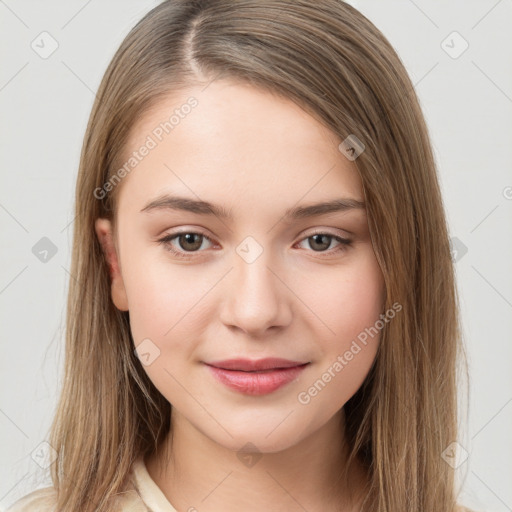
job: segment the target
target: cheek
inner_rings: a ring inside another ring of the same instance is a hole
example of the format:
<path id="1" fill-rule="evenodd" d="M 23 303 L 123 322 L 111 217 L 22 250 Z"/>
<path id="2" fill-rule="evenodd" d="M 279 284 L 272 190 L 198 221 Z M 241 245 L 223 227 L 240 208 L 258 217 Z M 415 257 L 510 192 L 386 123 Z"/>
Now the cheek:
<path id="1" fill-rule="evenodd" d="M 315 272 L 315 278 L 305 283 L 300 295 L 309 308 L 314 312 L 320 323 L 324 326 L 326 334 L 323 338 L 327 343 L 329 347 L 336 346 L 341 348 L 362 331 L 376 322 L 382 312 L 384 292 L 384 286 L 382 274 L 372 251 L 369 247 L 367 251 L 359 251 L 356 258 L 345 265 L 335 269 L 326 267 L 320 271 Z"/>
<path id="2" fill-rule="evenodd" d="M 342 292 L 339 305 L 340 311 L 339 320 L 336 325 L 340 335 L 336 344 L 336 350 L 331 352 L 329 358 L 330 362 L 331 374 L 338 375 L 334 387 L 342 398 L 342 403 L 346 402 L 360 387 L 367 375 L 374 361 L 380 341 L 381 329 L 375 327 L 381 324 L 379 320 L 383 311 L 384 285 L 382 274 L 372 250 L 366 254 L 366 258 L 362 259 L 357 269 L 347 281 L 345 290 Z"/>
<path id="3" fill-rule="evenodd" d="M 205 283 L 195 279 L 184 279 L 178 270 L 173 273 L 168 271 L 165 275 L 153 272 L 148 271 L 140 274 L 132 283 L 134 294 L 129 293 L 130 321 L 133 336 L 136 343 L 138 339 L 150 337 L 162 348 L 174 340 L 183 339 L 184 345 L 190 333 L 190 328 L 201 309 L 200 300 L 208 291 Z"/>
<path id="4" fill-rule="evenodd" d="M 183 269 L 166 270 L 165 275 L 157 265 L 152 266 L 145 264 L 144 271 L 131 281 L 132 295 L 129 291 L 130 323 L 131 332 L 138 354 L 151 353 L 149 364 L 144 364 L 144 358 L 139 355 L 145 371 L 153 383 L 168 401 L 176 405 L 183 399 L 183 389 L 181 384 L 188 376 L 183 374 L 193 362 L 194 352 L 201 339 L 204 322 L 201 299 L 212 285 L 198 279 L 184 278 Z"/>
<path id="5" fill-rule="evenodd" d="M 179 327 L 179 319 L 184 316 L 189 308 L 187 297 L 195 295 L 194 288 L 197 284 L 196 280 L 184 284 L 179 268 L 173 271 L 171 266 L 166 262 L 159 250 L 150 250 L 144 248 L 127 234 L 124 239 L 125 243 L 122 264 L 123 281 L 128 299 L 130 323 L 132 335 L 136 346 L 143 340 L 148 338 L 152 340 L 160 347 L 163 340 L 171 336 L 172 332 L 176 329 L 175 324 Z"/>
<path id="6" fill-rule="evenodd" d="M 310 295 L 311 301 L 308 305 L 320 318 L 325 334 L 317 338 L 321 352 L 317 372 L 313 378 L 318 379 L 317 386 L 314 379 L 306 385 L 313 386 L 310 398 L 314 396 L 318 407 L 324 407 L 326 412 L 333 412 L 343 405 L 357 390 L 363 382 L 369 371 L 376 356 L 380 339 L 381 329 L 375 328 L 383 312 L 384 284 L 382 274 L 372 250 L 365 253 L 358 253 L 358 259 L 345 267 L 340 267 L 337 271 L 318 275 L 315 279 L 315 293 Z"/>

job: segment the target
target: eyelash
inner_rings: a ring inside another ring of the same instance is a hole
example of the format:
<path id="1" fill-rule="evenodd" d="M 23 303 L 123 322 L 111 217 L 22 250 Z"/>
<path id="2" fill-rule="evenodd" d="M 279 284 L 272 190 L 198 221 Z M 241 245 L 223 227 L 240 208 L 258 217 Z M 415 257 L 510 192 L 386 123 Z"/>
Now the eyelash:
<path id="1" fill-rule="evenodd" d="M 169 234 L 157 241 L 164 246 L 166 250 L 170 252 L 176 257 L 184 259 L 190 259 L 195 254 L 202 251 L 198 251 L 184 252 L 176 250 L 171 244 L 170 242 L 181 235 L 188 234 L 200 235 L 213 243 L 211 239 L 204 233 L 193 231 L 183 231 Z M 336 254 L 345 251 L 352 244 L 352 240 L 347 239 L 327 232 L 317 231 L 300 240 L 301 242 L 316 235 L 322 235 L 327 236 L 339 242 L 341 244 L 337 249 L 324 251 L 312 251 L 320 254 L 332 252 Z"/>

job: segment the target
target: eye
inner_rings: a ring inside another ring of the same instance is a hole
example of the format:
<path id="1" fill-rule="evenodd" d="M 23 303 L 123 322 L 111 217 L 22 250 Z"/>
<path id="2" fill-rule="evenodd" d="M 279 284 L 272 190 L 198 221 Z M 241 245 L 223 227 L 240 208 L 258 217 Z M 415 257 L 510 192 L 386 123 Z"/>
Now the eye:
<path id="1" fill-rule="evenodd" d="M 179 233 L 169 234 L 158 240 L 166 249 L 178 258 L 189 258 L 193 256 L 193 253 L 199 252 L 205 240 L 212 243 L 211 238 L 200 232 L 184 231 Z M 309 235 L 308 237 L 302 239 L 300 243 L 308 242 L 313 251 L 319 253 L 336 253 L 344 251 L 347 247 L 351 245 L 352 241 L 343 237 L 325 232 L 320 231 Z M 339 245 L 335 249 L 327 250 L 333 241 L 337 241 Z M 177 244 L 171 243 L 176 239 Z"/>
<path id="2" fill-rule="evenodd" d="M 307 241 L 309 246 L 313 248 L 313 252 L 328 253 L 336 253 L 341 252 L 347 249 L 347 247 L 351 245 L 352 241 L 348 239 L 332 234 L 325 232 L 320 231 L 314 233 L 303 239 L 300 243 L 302 243 Z M 324 249 L 328 249 L 331 245 L 332 241 L 337 241 L 339 245 L 334 249 L 329 251 Z"/>
<path id="3" fill-rule="evenodd" d="M 191 253 L 196 252 L 201 248 L 203 240 L 207 240 L 211 242 L 210 238 L 204 234 L 199 232 L 185 231 L 180 233 L 170 234 L 157 241 L 164 245 L 166 249 L 176 256 L 183 258 L 188 258 L 189 256 L 187 252 Z M 184 250 L 177 249 L 171 242 L 175 239 L 177 239 L 178 244 Z"/>

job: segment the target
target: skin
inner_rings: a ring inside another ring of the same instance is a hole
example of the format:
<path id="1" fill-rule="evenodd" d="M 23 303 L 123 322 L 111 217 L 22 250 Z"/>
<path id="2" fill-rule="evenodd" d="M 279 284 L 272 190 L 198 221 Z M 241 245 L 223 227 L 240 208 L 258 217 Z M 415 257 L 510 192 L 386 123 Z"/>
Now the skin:
<path id="1" fill-rule="evenodd" d="M 365 200 L 356 166 L 337 149 L 341 139 L 291 101 L 241 83 L 223 80 L 170 95 L 161 101 L 134 126 L 126 148 L 126 156 L 143 144 L 149 134 L 192 94 L 199 103 L 119 184 L 116 234 L 107 219 L 97 219 L 96 231 L 112 269 L 112 301 L 120 310 L 129 311 L 132 334 L 136 346 L 148 337 L 161 353 L 144 369 L 154 384 L 173 406 L 171 460 L 164 459 L 163 451 L 145 460 L 150 475 L 177 510 L 223 511 L 324 510 L 356 510 L 366 475 L 358 463 L 348 469 L 349 481 L 336 483 L 336 476 L 346 467 L 348 447 L 344 441 L 344 405 L 362 384 L 376 356 L 380 336 L 374 338 L 307 404 L 301 404 L 296 396 L 310 387 L 350 346 L 359 333 L 376 322 L 383 310 L 384 281 L 373 251 L 365 208 L 285 222 L 282 218 L 286 209 L 341 197 Z M 234 391 L 215 380 L 203 362 L 237 357 L 251 358 L 278 357 L 310 363 L 296 380 L 269 394 L 255 397 Z M 165 210 L 141 211 L 144 205 L 164 192 L 212 202 L 232 210 L 234 220 L 181 211 Z M 187 242 L 178 236 L 167 244 L 190 256 L 187 260 L 176 257 L 158 240 L 179 229 L 208 236 Z M 250 235 L 264 251 L 250 264 L 235 249 Z M 258 460 L 249 467 L 236 454 L 248 441 L 255 446 Z M 341 245 L 334 237 L 316 241 L 310 237 L 317 231 L 352 240 L 351 246 Z"/>

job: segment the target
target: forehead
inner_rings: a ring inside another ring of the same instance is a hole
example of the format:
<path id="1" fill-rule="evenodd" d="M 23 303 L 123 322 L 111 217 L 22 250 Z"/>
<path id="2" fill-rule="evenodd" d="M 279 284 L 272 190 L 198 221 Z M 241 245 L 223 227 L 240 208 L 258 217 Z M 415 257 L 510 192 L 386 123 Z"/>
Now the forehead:
<path id="1" fill-rule="evenodd" d="M 174 92 L 157 102 L 133 127 L 124 151 L 123 162 L 134 164 L 131 171 L 123 178 L 118 204 L 142 208 L 148 198 L 171 192 L 180 192 L 196 198 L 206 196 L 218 202 L 256 207 L 274 203 L 285 203 L 288 207 L 302 199 L 314 199 L 324 195 L 353 197 L 362 200 L 361 182 L 355 165 L 339 151 L 338 146 L 343 139 L 315 119 L 290 100 L 240 82 L 221 80 L 208 84 Z"/>

